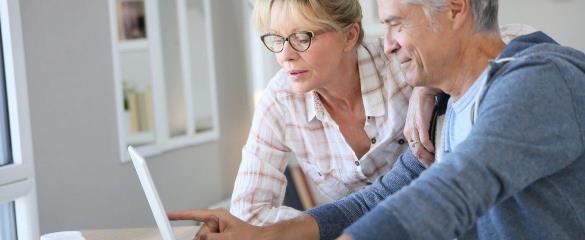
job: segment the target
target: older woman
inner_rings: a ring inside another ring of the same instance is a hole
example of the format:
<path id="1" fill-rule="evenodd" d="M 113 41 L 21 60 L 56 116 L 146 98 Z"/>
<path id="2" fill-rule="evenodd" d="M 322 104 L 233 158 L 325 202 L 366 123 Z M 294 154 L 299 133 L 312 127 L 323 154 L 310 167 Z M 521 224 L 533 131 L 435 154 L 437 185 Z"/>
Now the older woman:
<path id="1" fill-rule="evenodd" d="M 287 180 L 283 174 L 290 154 L 294 155 L 303 171 L 314 185 L 330 200 L 338 199 L 355 191 L 389 169 L 397 158 L 408 146 L 402 135 L 411 89 L 402 78 L 391 75 L 393 67 L 384 56 L 382 39 L 364 42 L 361 24 L 361 9 L 357 0 L 258 0 L 255 6 L 254 14 L 257 25 L 264 33 L 261 39 L 266 48 L 273 52 L 282 69 L 272 79 L 257 106 L 248 139 L 242 151 L 243 157 L 235 183 L 230 212 L 243 220 L 256 225 L 263 225 L 297 216 L 301 212 L 282 205 Z"/>

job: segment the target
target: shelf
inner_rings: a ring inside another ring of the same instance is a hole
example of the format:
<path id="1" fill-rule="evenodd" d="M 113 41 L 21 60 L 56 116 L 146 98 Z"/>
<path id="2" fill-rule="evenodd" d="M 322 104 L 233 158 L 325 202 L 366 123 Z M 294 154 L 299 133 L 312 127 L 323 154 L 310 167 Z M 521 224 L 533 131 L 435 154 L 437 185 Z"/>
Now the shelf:
<path id="1" fill-rule="evenodd" d="M 122 52 L 127 51 L 135 51 L 148 50 L 148 40 L 144 39 L 139 39 L 141 40 L 127 40 L 118 42 L 117 46 L 118 50 Z"/>
<path id="2" fill-rule="evenodd" d="M 195 126 L 195 131 L 197 134 L 199 133 L 213 130 L 213 120 L 211 116 L 207 117 L 204 117 L 196 119 Z"/>
<path id="3" fill-rule="evenodd" d="M 152 143 L 156 140 L 155 138 L 155 134 L 152 132 L 141 132 L 137 133 L 132 133 L 127 135 L 126 137 L 126 141 L 128 145 L 142 145 Z"/>
<path id="4" fill-rule="evenodd" d="M 142 156 L 148 157 L 160 154 L 180 148 L 211 142 L 219 138 L 219 128 L 216 91 L 215 66 L 211 10 L 211 0 L 197 0 L 159 1 L 139 0 L 145 4 L 119 4 L 121 0 L 109 0 L 112 55 L 114 65 L 119 143 L 122 163 L 130 160 L 125 147 L 132 144 Z M 179 125 L 182 135 L 176 136 L 174 130 Z M 129 39 L 123 36 L 139 37 Z M 142 34 L 132 34 L 137 30 Z"/>
<path id="5" fill-rule="evenodd" d="M 169 151 L 174 149 L 201 144 L 210 142 L 218 139 L 220 134 L 216 131 L 210 131 L 191 135 L 186 135 L 174 137 L 167 141 L 164 147 L 165 151 Z"/>
<path id="6" fill-rule="evenodd" d="M 219 139 L 219 131 L 211 131 L 207 132 L 193 135 L 185 135 L 172 138 L 162 144 L 148 144 L 140 146 L 131 144 L 129 139 L 127 138 L 128 145 L 132 145 L 135 146 L 137 151 L 145 158 L 155 156 L 167 152 L 181 148 L 191 146 L 208 143 L 215 140 Z M 122 151 L 122 162 L 130 162 L 130 157 L 127 151 Z"/>

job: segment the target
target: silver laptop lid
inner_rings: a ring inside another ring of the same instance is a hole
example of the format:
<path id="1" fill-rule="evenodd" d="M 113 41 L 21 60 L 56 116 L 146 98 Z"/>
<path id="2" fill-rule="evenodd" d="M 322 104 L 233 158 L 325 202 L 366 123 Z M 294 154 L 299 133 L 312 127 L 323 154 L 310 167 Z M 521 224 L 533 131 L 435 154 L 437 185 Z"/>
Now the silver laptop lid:
<path id="1" fill-rule="evenodd" d="M 176 240 L 171 226 L 159 196 L 152 179 L 147 165 L 143 157 L 137 153 L 135 149 L 131 146 L 129 146 L 128 151 L 131 158 L 134 166 L 147 199 L 161 235 L 164 240 Z"/>

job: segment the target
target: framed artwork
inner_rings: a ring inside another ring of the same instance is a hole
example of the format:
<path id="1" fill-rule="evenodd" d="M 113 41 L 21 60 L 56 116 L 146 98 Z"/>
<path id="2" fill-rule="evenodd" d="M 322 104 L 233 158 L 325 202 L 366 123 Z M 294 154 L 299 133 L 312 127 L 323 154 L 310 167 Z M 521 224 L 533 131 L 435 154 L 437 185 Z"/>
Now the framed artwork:
<path id="1" fill-rule="evenodd" d="M 120 0 L 118 6 L 118 20 L 119 36 L 120 40 L 130 40 L 141 39 L 146 38 L 147 34 L 146 27 L 145 8 L 145 4 L 144 0 Z"/>

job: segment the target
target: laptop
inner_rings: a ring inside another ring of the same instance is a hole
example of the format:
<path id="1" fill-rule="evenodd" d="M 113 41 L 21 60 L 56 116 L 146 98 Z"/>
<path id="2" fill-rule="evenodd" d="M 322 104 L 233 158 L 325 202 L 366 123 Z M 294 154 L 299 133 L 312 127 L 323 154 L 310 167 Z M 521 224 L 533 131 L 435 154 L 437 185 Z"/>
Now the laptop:
<path id="1" fill-rule="evenodd" d="M 149 170 L 143 157 L 137 153 L 135 149 L 131 146 L 129 146 L 128 151 L 131 158 L 134 166 L 147 199 L 157 224 L 158 228 L 163 240 L 174 240 L 176 239 L 159 196 L 152 179 Z"/>

